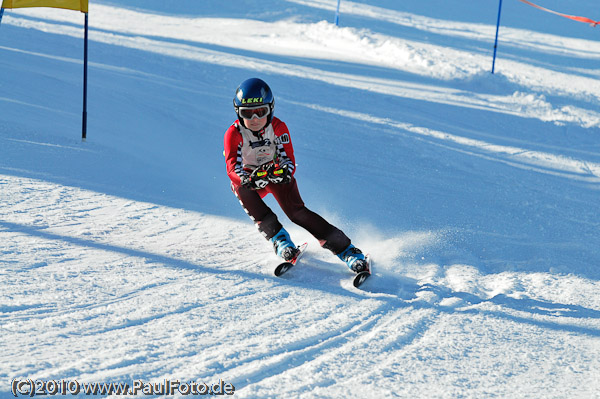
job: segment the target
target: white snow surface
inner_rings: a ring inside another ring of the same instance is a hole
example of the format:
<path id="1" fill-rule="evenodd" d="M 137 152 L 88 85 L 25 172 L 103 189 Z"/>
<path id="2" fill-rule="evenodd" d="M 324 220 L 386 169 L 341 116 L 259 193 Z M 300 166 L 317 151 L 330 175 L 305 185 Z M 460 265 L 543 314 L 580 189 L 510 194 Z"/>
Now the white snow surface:
<path id="1" fill-rule="evenodd" d="M 88 140 L 81 142 L 82 13 L 52 9 L 6 10 L 0 28 L 0 397 L 11 397 L 13 379 L 122 383 L 174 381 L 233 384 L 238 398 L 600 398 L 600 44 L 597 29 L 511 1 L 504 4 L 495 74 L 490 74 L 498 2 L 472 2 L 367 0 L 341 3 L 340 27 L 333 24 L 336 0 L 239 1 L 109 0 L 90 3 Z M 258 233 L 230 190 L 222 153 L 222 135 L 235 118 L 231 100 L 239 82 L 254 76 L 267 80 L 276 95 L 276 115 L 289 125 L 296 153 L 298 186 L 307 205 L 346 232 L 374 261 L 374 275 L 360 290 L 351 286 L 352 273 L 308 233 L 291 223 L 271 198 L 267 199 L 297 243 L 308 241 L 310 247 L 299 265 L 281 278 L 271 275 L 277 260 L 269 243 Z M 599 18 L 593 2 L 547 1 L 540 5 L 570 14 Z"/>

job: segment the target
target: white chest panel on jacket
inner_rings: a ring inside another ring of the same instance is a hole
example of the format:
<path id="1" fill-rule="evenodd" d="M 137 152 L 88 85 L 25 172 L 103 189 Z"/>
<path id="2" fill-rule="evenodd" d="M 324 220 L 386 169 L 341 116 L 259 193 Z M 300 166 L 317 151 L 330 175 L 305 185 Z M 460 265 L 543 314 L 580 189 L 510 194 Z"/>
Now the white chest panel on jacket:
<path id="1" fill-rule="evenodd" d="M 275 160 L 278 155 L 277 152 L 277 140 L 272 126 L 270 123 L 258 136 L 250 130 L 240 124 L 238 127 L 242 137 L 241 155 L 243 167 L 253 169 L 261 165 Z"/>

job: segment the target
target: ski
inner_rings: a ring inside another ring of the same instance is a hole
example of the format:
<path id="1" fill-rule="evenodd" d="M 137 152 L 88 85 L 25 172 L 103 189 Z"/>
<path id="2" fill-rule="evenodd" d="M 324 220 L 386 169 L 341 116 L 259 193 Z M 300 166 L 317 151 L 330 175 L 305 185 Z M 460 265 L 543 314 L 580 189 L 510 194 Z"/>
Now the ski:
<path id="1" fill-rule="evenodd" d="M 295 266 L 298 261 L 304 252 L 308 244 L 309 243 L 305 243 L 298 246 L 299 251 L 295 258 L 289 261 L 285 261 L 281 263 L 275 268 L 274 272 L 275 276 L 281 276 L 294 266 Z"/>
<path id="2" fill-rule="evenodd" d="M 371 259 L 369 254 L 366 255 L 366 260 L 368 265 L 368 269 L 365 271 L 360 272 L 355 275 L 353 279 L 353 283 L 354 287 L 359 288 L 364 282 L 367 278 L 371 276 Z"/>

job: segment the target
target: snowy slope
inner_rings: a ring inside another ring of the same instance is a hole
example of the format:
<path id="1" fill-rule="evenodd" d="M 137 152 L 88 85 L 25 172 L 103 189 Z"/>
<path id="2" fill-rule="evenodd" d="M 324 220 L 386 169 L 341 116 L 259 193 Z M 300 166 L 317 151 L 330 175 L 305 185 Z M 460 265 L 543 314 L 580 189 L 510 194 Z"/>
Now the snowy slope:
<path id="1" fill-rule="evenodd" d="M 496 75 L 489 74 L 498 2 L 392 1 L 343 2 L 339 28 L 332 24 L 336 0 L 220 1 L 113 0 L 90 3 L 90 60 L 88 141 L 80 142 L 82 14 L 50 9 L 6 10 L 0 31 L 0 237 L 0 397 L 9 397 L 13 378 L 89 382 L 227 381 L 235 386 L 235 397 L 256 398 L 504 397 L 599 398 L 600 340 L 600 110 L 600 45 L 594 28 L 533 9 L 515 0 L 504 3 Z M 352 288 L 347 269 L 305 232 L 282 217 L 297 242 L 309 240 L 309 250 L 301 265 L 283 278 L 272 277 L 273 254 L 229 190 L 222 154 L 222 135 L 234 118 L 231 102 L 236 85 L 252 75 L 266 79 L 276 93 L 276 114 L 290 126 L 298 164 L 297 178 L 305 203 L 349 234 L 358 246 L 374 255 L 377 273 L 360 291 Z M 579 1 L 539 1 L 548 8 L 593 18 L 597 7 Z"/>

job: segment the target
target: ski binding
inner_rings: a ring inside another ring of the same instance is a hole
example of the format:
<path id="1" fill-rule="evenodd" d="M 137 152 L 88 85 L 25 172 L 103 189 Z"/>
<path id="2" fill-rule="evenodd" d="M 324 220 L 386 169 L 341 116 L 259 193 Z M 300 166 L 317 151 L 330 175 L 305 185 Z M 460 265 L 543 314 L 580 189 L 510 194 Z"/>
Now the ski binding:
<path id="1" fill-rule="evenodd" d="M 353 286 L 357 288 L 359 288 L 364 282 L 367 278 L 371 276 L 371 259 L 369 254 L 367 254 L 365 258 L 367 262 L 368 266 L 367 270 L 365 271 L 360 272 L 355 275 L 353 279 Z"/>
<path id="2" fill-rule="evenodd" d="M 281 276 L 294 266 L 295 266 L 298 261 L 303 254 L 308 244 L 309 243 L 305 243 L 298 246 L 299 251 L 295 258 L 289 261 L 285 261 L 281 263 L 275 268 L 274 272 L 275 276 Z"/>

